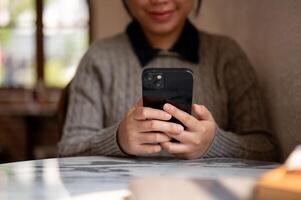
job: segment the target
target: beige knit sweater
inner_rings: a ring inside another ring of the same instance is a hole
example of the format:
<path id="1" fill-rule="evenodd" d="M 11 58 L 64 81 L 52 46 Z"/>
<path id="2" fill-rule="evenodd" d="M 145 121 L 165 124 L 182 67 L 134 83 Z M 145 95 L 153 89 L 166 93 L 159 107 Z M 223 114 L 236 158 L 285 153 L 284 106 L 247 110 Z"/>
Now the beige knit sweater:
<path id="1" fill-rule="evenodd" d="M 200 32 L 201 36 L 200 51 L 200 64 L 194 64 L 184 60 L 177 53 L 162 52 L 145 67 L 183 67 L 190 68 L 194 73 L 194 103 L 205 105 L 213 115 L 219 127 L 213 142 L 207 153 L 204 157 L 225 157 L 270 160 L 276 159 L 276 152 L 274 142 L 268 130 L 266 117 L 254 71 L 244 53 L 234 41 L 226 37 Z M 101 155 L 124 156 L 116 141 L 116 133 L 120 122 L 126 113 L 141 96 L 142 92 L 141 79 L 142 68 L 133 50 L 126 34 L 122 33 L 118 35 L 98 42 L 92 45 L 81 61 L 76 75 L 70 87 L 69 105 L 62 139 L 59 145 L 59 156 L 90 155 Z M 170 156 L 163 152 L 157 155 Z"/>

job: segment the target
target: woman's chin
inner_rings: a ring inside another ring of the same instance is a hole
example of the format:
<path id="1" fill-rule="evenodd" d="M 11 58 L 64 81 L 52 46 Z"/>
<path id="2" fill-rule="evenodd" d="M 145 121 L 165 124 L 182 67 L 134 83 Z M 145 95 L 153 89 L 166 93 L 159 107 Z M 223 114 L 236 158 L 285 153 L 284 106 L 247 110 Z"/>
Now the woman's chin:
<path id="1" fill-rule="evenodd" d="M 149 28 L 149 29 L 153 34 L 164 35 L 171 33 L 172 33 L 177 30 L 178 30 L 178 29 L 175 23 L 160 23 L 162 24 L 157 24 L 150 27 Z"/>

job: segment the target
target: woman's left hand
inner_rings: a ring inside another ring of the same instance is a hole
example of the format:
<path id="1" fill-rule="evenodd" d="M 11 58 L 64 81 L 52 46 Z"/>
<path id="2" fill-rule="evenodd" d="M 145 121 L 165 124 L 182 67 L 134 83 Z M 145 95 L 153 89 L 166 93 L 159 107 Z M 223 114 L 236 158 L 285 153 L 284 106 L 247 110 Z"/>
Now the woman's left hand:
<path id="1" fill-rule="evenodd" d="M 192 108 L 197 116 L 195 117 L 181 110 L 170 104 L 165 104 L 163 108 L 166 112 L 170 114 L 181 122 L 186 126 L 186 130 L 185 130 L 179 134 L 165 133 L 169 136 L 179 141 L 179 143 L 175 142 L 164 142 L 160 144 L 164 150 L 177 157 L 187 159 L 196 159 L 201 157 L 206 153 L 214 138 L 217 127 L 216 123 L 214 119 L 211 114 L 206 107 L 201 105 L 193 104 Z"/>

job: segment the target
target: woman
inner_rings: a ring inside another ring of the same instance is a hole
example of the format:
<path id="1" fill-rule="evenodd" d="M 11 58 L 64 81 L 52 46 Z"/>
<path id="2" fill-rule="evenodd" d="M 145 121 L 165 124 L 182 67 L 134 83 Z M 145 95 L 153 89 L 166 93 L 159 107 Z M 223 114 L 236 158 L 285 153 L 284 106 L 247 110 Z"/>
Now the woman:
<path id="1" fill-rule="evenodd" d="M 194 159 L 204 157 L 229 157 L 266 160 L 274 160 L 276 156 L 275 147 L 271 136 L 268 131 L 265 113 L 260 97 L 256 80 L 255 74 L 246 56 L 236 43 L 228 38 L 199 31 L 189 22 L 188 16 L 194 9 L 195 2 L 200 7 L 201 1 L 185 0 L 129 0 L 123 2 L 134 20 L 127 27 L 126 32 L 95 43 L 87 52 L 81 62 L 76 76 L 70 88 L 70 99 L 63 137 L 59 147 L 59 152 L 61 156 L 80 155 L 144 156 L 173 156 L 186 159 Z M 188 67 L 194 72 L 194 102 L 193 109 L 194 115 L 190 115 L 169 104 L 164 105 L 164 110 L 159 110 L 143 107 L 141 101 L 135 104 L 141 97 L 141 73 L 143 69 L 149 67 Z M 181 121 L 188 129 L 184 129 L 181 125 L 167 122 L 172 116 Z M 179 143 L 170 142 L 172 138 L 177 139 Z"/>

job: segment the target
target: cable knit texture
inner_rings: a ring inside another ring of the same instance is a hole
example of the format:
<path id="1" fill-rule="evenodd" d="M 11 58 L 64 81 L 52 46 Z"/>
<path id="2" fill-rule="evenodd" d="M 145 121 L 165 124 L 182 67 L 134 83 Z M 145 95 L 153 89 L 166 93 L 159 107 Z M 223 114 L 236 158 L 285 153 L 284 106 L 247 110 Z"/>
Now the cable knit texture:
<path id="1" fill-rule="evenodd" d="M 268 129 L 266 117 L 254 71 L 243 51 L 235 42 L 227 37 L 200 32 L 200 62 L 196 64 L 186 61 L 178 54 L 164 51 L 160 52 L 146 67 L 189 68 L 194 72 L 194 90 L 193 103 L 205 105 L 212 114 L 219 127 L 212 143 L 204 157 L 227 157 L 266 160 L 274 160 L 276 156 L 275 146 L 271 135 Z M 61 142 L 59 144 L 59 156 L 93 155 L 128 156 L 123 153 L 118 145 L 116 137 L 118 126 L 126 113 L 141 97 L 142 92 L 141 79 L 142 69 L 126 34 L 123 33 L 94 43 L 81 60 L 77 73 L 70 87 L 68 111 Z M 172 156 L 165 152 L 161 152 L 153 156 Z"/>

